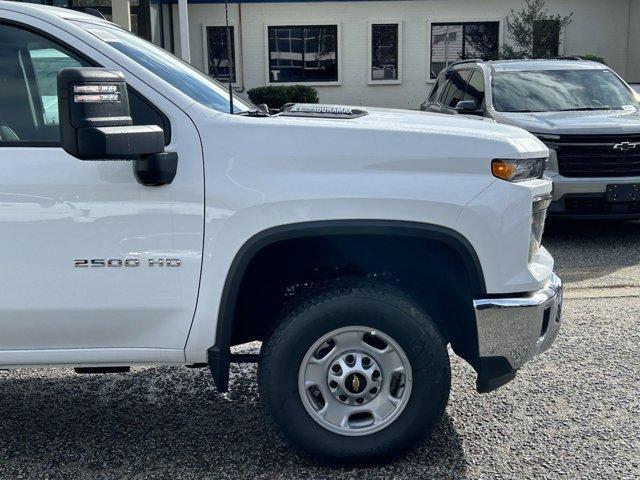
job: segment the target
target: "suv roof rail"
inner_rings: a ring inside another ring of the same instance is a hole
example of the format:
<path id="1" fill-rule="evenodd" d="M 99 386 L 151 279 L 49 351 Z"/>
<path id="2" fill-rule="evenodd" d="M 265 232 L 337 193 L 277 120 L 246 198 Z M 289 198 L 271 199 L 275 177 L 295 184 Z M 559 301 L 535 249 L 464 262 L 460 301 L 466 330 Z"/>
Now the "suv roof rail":
<path id="1" fill-rule="evenodd" d="M 548 59 L 551 60 L 566 60 L 576 61 L 580 61 L 584 60 L 580 57 L 576 56 L 560 56 L 556 57 L 552 57 Z"/>
<path id="2" fill-rule="evenodd" d="M 103 13 L 99 10 L 95 8 L 87 7 L 70 7 L 69 9 L 77 11 L 88 14 L 101 19 L 106 20 L 106 18 Z"/>
<path id="3" fill-rule="evenodd" d="M 447 66 L 447 68 L 458 65 L 468 63 L 484 63 L 484 60 L 480 58 L 474 58 L 472 59 L 465 59 L 461 60 L 451 63 Z"/>

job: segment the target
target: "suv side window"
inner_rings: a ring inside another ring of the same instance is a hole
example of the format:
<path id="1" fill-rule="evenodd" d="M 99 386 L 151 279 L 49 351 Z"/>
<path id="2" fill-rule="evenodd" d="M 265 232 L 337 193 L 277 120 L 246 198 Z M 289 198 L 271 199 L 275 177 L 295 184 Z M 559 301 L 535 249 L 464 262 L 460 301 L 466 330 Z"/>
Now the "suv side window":
<path id="1" fill-rule="evenodd" d="M 434 84 L 430 93 L 427 101 L 431 103 L 436 101 L 437 96 L 439 87 L 439 80 L 437 80 Z"/>
<path id="2" fill-rule="evenodd" d="M 482 72 L 478 70 L 474 70 L 468 81 L 467 86 L 465 93 L 464 100 L 471 100 L 475 102 L 478 109 L 484 109 L 485 105 L 485 94 L 484 77 Z"/>
<path id="3" fill-rule="evenodd" d="M 466 82 L 471 72 L 468 70 L 453 70 L 448 83 L 441 98 L 440 103 L 444 106 L 450 108 L 455 108 L 458 102 L 462 101 L 464 97 L 466 88 Z"/>
<path id="4" fill-rule="evenodd" d="M 59 145 L 60 140 L 57 86 L 57 74 L 62 68 L 96 66 L 81 58 L 68 49 L 37 33 L 12 25 L 0 24 L 0 145 L 7 146 L 30 145 Z M 164 129 L 166 145 L 170 142 L 171 129 L 168 118 L 139 94 L 129 87 L 129 101 L 132 120 L 135 125 L 155 124 Z"/>

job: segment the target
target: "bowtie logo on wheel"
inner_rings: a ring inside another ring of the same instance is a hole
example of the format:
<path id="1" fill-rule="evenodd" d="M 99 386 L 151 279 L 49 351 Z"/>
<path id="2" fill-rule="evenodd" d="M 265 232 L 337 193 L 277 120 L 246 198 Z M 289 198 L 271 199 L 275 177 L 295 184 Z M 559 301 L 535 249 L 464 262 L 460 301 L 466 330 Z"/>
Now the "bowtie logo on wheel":
<path id="1" fill-rule="evenodd" d="M 365 389 L 366 385 L 366 378 L 360 373 L 355 372 L 351 374 L 346 380 L 345 385 L 348 391 L 353 394 L 359 394 Z"/>

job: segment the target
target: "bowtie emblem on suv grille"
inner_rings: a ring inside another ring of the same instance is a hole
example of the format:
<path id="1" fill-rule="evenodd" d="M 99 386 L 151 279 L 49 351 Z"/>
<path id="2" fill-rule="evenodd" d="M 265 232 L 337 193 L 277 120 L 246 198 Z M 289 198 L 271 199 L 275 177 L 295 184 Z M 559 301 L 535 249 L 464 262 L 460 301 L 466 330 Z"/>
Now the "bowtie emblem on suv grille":
<path id="1" fill-rule="evenodd" d="M 615 144 L 613 147 L 614 150 L 627 151 L 635 149 L 639 144 L 640 143 L 622 142 L 621 143 Z"/>

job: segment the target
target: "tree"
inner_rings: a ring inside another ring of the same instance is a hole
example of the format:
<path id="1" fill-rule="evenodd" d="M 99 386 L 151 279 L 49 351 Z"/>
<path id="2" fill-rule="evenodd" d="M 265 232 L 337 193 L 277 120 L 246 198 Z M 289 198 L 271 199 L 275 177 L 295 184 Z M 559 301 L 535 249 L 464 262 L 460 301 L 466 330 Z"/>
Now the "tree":
<path id="1" fill-rule="evenodd" d="M 553 15 L 546 10 L 546 0 L 524 0 L 524 8 L 517 12 L 512 9 L 506 21 L 506 26 L 508 37 L 512 43 L 503 45 L 499 56 L 504 59 L 519 59 L 548 58 L 558 56 L 560 32 L 573 21 L 573 12 L 567 16 Z"/>
<path id="2" fill-rule="evenodd" d="M 467 52 L 464 58 L 481 58 L 484 60 L 496 60 L 499 56 L 499 52 L 497 48 L 499 41 L 499 35 L 498 28 L 492 28 L 486 25 L 480 24 L 478 25 L 469 25 L 465 26 L 464 31 L 465 40 L 467 43 Z"/>
<path id="3" fill-rule="evenodd" d="M 319 103 L 318 92 L 312 87 L 305 85 L 277 86 L 267 86 L 252 88 L 246 92 L 252 102 L 256 105 L 267 104 L 270 109 L 279 109 L 288 103 Z"/>

